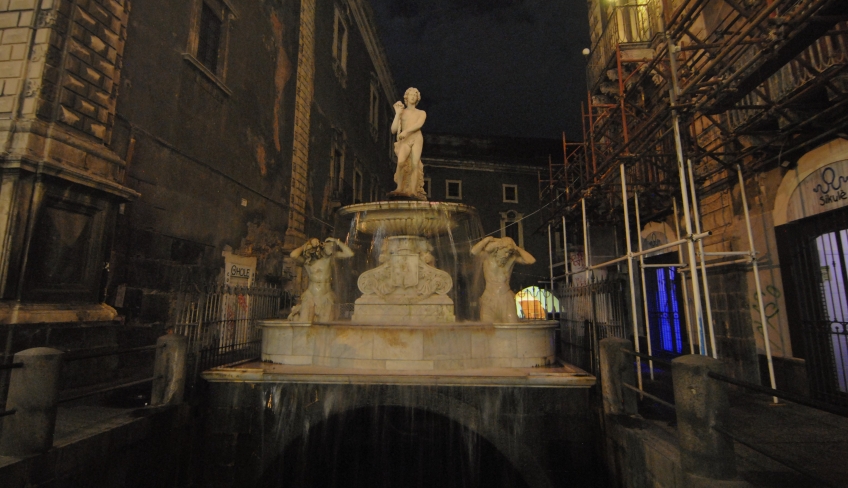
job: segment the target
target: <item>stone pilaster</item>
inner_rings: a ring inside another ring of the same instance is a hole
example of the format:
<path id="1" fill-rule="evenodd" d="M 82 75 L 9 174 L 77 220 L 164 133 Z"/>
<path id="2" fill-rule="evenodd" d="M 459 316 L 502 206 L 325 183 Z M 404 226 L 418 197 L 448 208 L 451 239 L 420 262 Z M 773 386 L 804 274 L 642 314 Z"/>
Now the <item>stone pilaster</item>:
<path id="1" fill-rule="evenodd" d="M 315 12 L 315 0 L 301 0 L 300 28 L 294 123 L 292 170 L 290 189 L 290 208 L 285 242 L 286 248 L 291 249 L 301 244 L 305 239 L 305 225 L 307 186 L 307 178 L 311 109 L 314 91 L 314 76 L 315 70 L 314 47 Z"/>

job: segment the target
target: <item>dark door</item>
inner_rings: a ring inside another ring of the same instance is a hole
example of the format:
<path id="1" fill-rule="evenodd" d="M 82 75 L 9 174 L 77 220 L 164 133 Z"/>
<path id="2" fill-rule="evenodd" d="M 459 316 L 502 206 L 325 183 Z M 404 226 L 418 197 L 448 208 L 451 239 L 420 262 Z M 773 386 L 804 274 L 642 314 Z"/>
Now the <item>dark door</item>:
<path id="1" fill-rule="evenodd" d="M 776 232 L 793 350 L 793 354 L 806 360 L 811 395 L 820 400 L 839 405 L 848 405 L 848 335 L 845 330 L 848 323 L 848 293 L 848 209 L 840 209 L 777 227 Z"/>
<path id="2" fill-rule="evenodd" d="M 662 267 L 645 267 L 645 279 L 648 308 L 648 314 L 647 318 L 651 333 L 652 352 L 656 355 L 681 355 L 688 340 L 685 333 L 684 310 L 684 304 L 682 300 L 681 280 L 676 267 L 670 265 Z M 646 259 L 646 264 L 673 264 L 679 261 L 677 253 L 669 253 Z"/>

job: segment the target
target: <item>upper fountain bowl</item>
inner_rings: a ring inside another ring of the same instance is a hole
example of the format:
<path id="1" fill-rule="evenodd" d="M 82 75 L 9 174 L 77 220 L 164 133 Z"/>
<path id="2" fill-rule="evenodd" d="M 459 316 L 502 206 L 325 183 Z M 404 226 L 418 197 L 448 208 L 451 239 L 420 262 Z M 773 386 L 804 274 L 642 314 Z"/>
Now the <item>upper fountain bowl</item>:
<path id="1" fill-rule="evenodd" d="M 382 201 L 341 207 L 336 214 L 334 237 L 347 244 L 354 252 L 354 256 L 335 267 L 334 288 L 337 297 L 338 319 L 372 323 L 445 322 L 476 320 L 479 315 L 477 299 L 482 292 L 483 282 L 479 267 L 470 253 L 471 246 L 482 237 L 483 231 L 477 211 L 472 207 L 457 203 L 410 201 Z"/>
<path id="2" fill-rule="evenodd" d="M 347 217 L 354 216 L 350 223 L 355 227 L 351 231 L 362 234 L 391 236 L 396 235 L 406 235 L 426 237 L 433 237 L 451 233 L 465 220 L 479 221 L 476 210 L 472 207 L 456 203 L 409 201 L 383 201 L 347 206 L 339 209 L 338 215 L 343 221 Z"/>

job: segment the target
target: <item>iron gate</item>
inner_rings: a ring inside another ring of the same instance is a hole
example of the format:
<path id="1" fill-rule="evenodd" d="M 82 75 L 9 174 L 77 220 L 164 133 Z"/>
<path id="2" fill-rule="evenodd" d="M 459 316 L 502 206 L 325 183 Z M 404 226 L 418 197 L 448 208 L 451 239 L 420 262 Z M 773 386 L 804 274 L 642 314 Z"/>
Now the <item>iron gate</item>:
<path id="1" fill-rule="evenodd" d="M 560 335 L 562 359 L 595 375 L 599 374 L 598 362 L 599 348 L 599 341 L 608 337 L 624 337 L 627 325 L 627 312 L 626 301 L 629 295 L 626 289 L 627 280 L 615 279 L 585 285 L 565 287 L 560 295 L 561 312 L 560 319 Z"/>
<path id="2" fill-rule="evenodd" d="M 811 397 L 836 405 L 848 406 L 848 329 L 848 294 L 846 290 L 848 282 L 848 207 L 804 219 L 775 228 L 783 277 L 790 331 L 794 355 L 805 358 Z"/>

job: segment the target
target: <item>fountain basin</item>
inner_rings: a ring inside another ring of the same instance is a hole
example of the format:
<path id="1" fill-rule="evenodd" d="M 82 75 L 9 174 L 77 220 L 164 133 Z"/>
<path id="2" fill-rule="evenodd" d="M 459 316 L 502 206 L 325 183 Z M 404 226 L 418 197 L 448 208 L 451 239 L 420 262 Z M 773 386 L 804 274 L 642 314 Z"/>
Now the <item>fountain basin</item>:
<path id="1" fill-rule="evenodd" d="M 482 323 L 406 325 L 402 324 L 355 325 L 344 323 L 301 323 L 282 320 L 267 320 L 260 322 L 263 333 L 261 359 L 265 361 L 287 365 L 311 365 L 355 369 L 382 370 L 454 370 L 496 367 L 523 368 L 549 365 L 555 362 L 555 339 L 556 321 L 538 321 L 507 324 L 488 324 Z"/>

